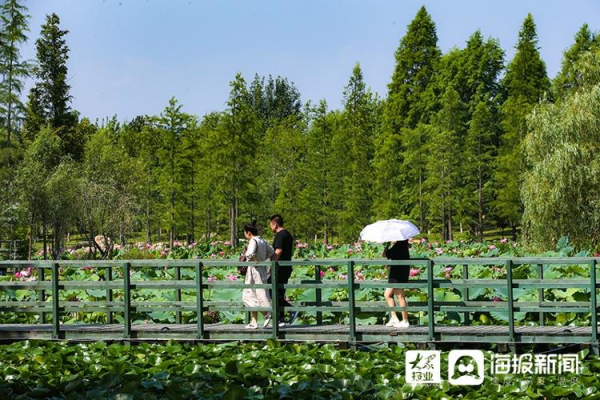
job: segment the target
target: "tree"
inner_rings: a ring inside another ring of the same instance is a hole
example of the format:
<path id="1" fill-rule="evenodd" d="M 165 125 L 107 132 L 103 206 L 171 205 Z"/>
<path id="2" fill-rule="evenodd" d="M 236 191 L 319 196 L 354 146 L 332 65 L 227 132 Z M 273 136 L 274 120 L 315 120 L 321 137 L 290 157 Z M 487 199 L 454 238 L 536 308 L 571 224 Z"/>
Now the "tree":
<path id="1" fill-rule="evenodd" d="M 460 143 L 464 136 L 464 123 L 465 105 L 461 102 L 457 91 L 449 86 L 442 99 L 442 108 L 434 118 L 432 123 L 433 129 L 427 149 L 428 156 L 427 165 L 427 180 L 425 184 L 428 194 L 431 209 L 437 211 L 430 214 L 430 223 L 440 229 L 443 240 L 453 240 L 453 222 L 458 204 L 458 197 L 457 193 L 460 186 L 460 176 L 459 172 L 460 160 Z"/>
<path id="2" fill-rule="evenodd" d="M 103 259 L 109 255 L 118 236 L 121 240 L 121 245 L 125 243 L 125 233 L 130 231 L 133 227 L 134 217 L 139 208 L 139 201 L 137 195 L 139 191 L 137 187 L 142 180 L 141 176 L 143 172 L 136 161 L 128 156 L 121 143 L 112 140 L 108 128 L 104 127 L 92 134 L 85 147 L 85 155 L 82 165 L 82 190 L 80 196 L 81 213 L 83 225 L 87 228 L 91 244 L 94 248 L 94 254 L 99 250 Z M 95 241 L 95 237 L 99 234 L 112 239 L 106 247 Z"/>
<path id="3" fill-rule="evenodd" d="M 560 237 L 567 235 L 572 243 L 582 247 L 596 247 L 600 242 L 600 166 L 598 155 L 600 148 L 600 116 L 598 112 L 600 103 L 600 50 L 584 56 L 574 64 L 574 73 L 583 84 L 557 104 L 544 104 L 535 108 L 528 120 L 529 132 L 524 143 L 524 150 L 529 168 L 524 177 L 522 196 L 524 205 L 523 223 L 525 238 L 530 242 L 544 248 L 552 248 Z"/>
<path id="4" fill-rule="evenodd" d="M 302 173 L 304 185 L 300 194 L 302 201 L 302 218 L 297 223 L 297 229 L 301 232 L 306 232 L 307 237 L 316 237 L 321 234 L 325 243 L 329 243 L 335 220 L 335 207 L 332 193 L 336 183 L 336 178 L 331 172 L 332 168 L 331 164 L 333 151 L 332 140 L 341 123 L 341 114 L 336 112 L 328 112 L 326 100 L 321 100 L 318 105 L 313 107 L 309 106 L 308 111 L 311 120 L 306 136 L 306 156 L 302 165 Z"/>
<path id="5" fill-rule="evenodd" d="M 0 19 L 2 26 L 0 33 L 0 73 L 3 77 L 0 87 L 0 113 L 7 135 L 7 142 L 10 143 L 13 132 L 18 128 L 18 123 L 24 113 L 24 107 L 20 99 L 24 84 L 24 80 L 29 77 L 31 68 L 28 62 L 21 60 L 19 47 L 27 41 L 28 23 L 27 8 L 17 0 L 6 0 L 0 6 Z"/>
<path id="6" fill-rule="evenodd" d="M 38 64 L 35 69 L 35 74 L 37 81 L 31 90 L 29 98 L 29 113 L 34 114 L 27 117 L 29 125 L 34 127 L 42 121 L 58 131 L 64 154 L 72 155 L 75 160 L 82 159 L 84 142 L 74 130 L 77 123 L 77 116 L 71 109 L 70 104 L 72 97 L 70 93 L 70 86 L 67 82 L 68 69 L 67 65 L 69 49 L 64 38 L 68 34 L 68 30 L 61 30 L 59 26 L 60 20 L 56 13 L 46 16 L 46 23 L 42 26 L 40 38 L 36 42 Z"/>
<path id="7" fill-rule="evenodd" d="M 343 99 L 344 109 L 342 115 L 342 122 L 334 132 L 332 140 L 331 173 L 335 178 L 337 188 L 332 191 L 332 203 L 337 205 L 337 229 L 340 239 L 347 241 L 356 239 L 362 227 L 370 222 L 372 205 L 372 168 L 370 162 L 373 156 L 373 139 L 377 127 L 376 114 L 376 101 L 365 85 L 361 68 L 357 62 L 348 83 L 344 90 Z"/>
<path id="8" fill-rule="evenodd" d="M 222 190 L 227 194 L 229 213 L 230 242 L 237 246 L 239 236 L 238 227 L 238 220 L 241 215 L 252 217 L 253 211 L 252 203 L 247 200 L 250 193 L 255 192 L 257 177 L 252 168 L 257 150 L 257 120 L 255 115 L 252 111 L 249 95 L 244 78 L 238 73 L 235 78 L 230 84 L 231 88 L 227 110 L 222 119 L 222 129 L 218 129 L 219 136 L 218 145 L 213 149 L 216 160 L 220 162 L 219 175 Z"/>
<path id="9" fill-rule="evenodd" d="M 578 78 L 575 74 L 575 65 L 580 59 L 583 54 L 592 50 L 600 47 L 600 43 L 597 36 L 590 30 L 588 25 L 584 24 L 580 29 L 575 36 L 575 43 L 568 49 L 564 52 L 561 69 L 553 82 L 553 91 L 557 100 L 562 100 L 576 88 Z"/>
<path id="10" fill-rule="evenodd" d="M 464 200 L 465 209 L 471 215 L 475 215 L 474 233 L 481 242 L 484 238 L 485 222 L 491 200 L 491 178 L 493 171 L 493 162 L 497 148 L 494 143 L 495 135 L 495 122 L 488 103 L 481 101 L 476 107 L 469 125 L 463 157 L 464 162 L 463 173 L 465 177 L 465 191 L 467 196 Z"/>
<path id="11" fill-rule="evenodd" d="M 181 213 L 185 220 L 186 240 L 188 244 L 195 242 L 197 223 L 197 215 L 199 208 L 199 183 L 202 178 L 200 166 L 200 159 L 204 156 L 202 153 L 202 138 L 198 123 L 195 117 L 190 116 L 186 128 L 183 132 L 181 143 L 181 155 L 180 166 L 182 181 L 182 196 Z"/>
<path id="12" fill-rule="evenodd" d="M 522 143 L 527 131 L 525 118 L 539 101 L 543 99 L 550 89 L 550 82 L 547 76 L 545 64 L 541 58 L 538 50 L 536 28 L 532 17 L 529 13 L 523 23 L 519 36 L 515 57 L 508 66 L 505 78 L 502 83 L 506 98 L 500 109 L 502 133 L 495 170 L 494 179 L 496 198 L 494 202 L 494 208 L 501 221 L 511 225 L 513 238 L 516 241 L 516 228 L 521 219 L 523 208 L 520 196 L 520 190 L 523 179 L 523 175 L 526 170 L 521 151 Z"/>
<path id="13" fill-rule="evenodd" d="M 45 184 L 50 178 L 54 170 L 61 160 L 60 147 L 60 140 L 53 130 L 44 127 L 35 140 L 26 150 L 23 161 L 19 166 L 16 177 L 20 203 L 23 208 L 22 212 L 26 215 L 26 219 L 29 230 L 29 243 L 28 257 L 31 258 L 34 236 L 37 224 L 41 222 L 43 233 L 43 248 L 44 258 L 47 257 L 46 233 L 49 221 L 49 202 L 48 193 L 45 189 Z"/>
<path id="14" fill-rule="evenodd" d="M 402 188 L 414 182 L 406 182 L 406 172 L 402 167 L 403 163 L 402 154 L 404 150 L 401 133 L 403 128 L 414 129 L 419 122 L 427 123 L 429 116 L 426 111 L 428 107 L 425 94 L 434 74 L 435 68 L 442 54 L 437 46 L 437 37 L 435 25 L 423 6 L 408 27 L 407 33 L 402 39 L 395 55 L 396 64 L 391 83 L 388 86 L 388 96 L 384 106 L 381 132 L 376 140 L 373 164 L 375 172 L 375 187 L 374 212 L 377 218 L 388 218 L 406 213 L 412 206 L 403 204 L 401 194 Z"/>
<path id="15" fill-rule="evenodd" d="M 177 100 L 174 97 L 169 100 L 169 104 L 161 114 L 157 121 L 157 127 L 160 134 L 160 139 L 161 146 L 158 153 L 158 156 L 161 167 L 160 180 L 160 189 L 165 199 L 168 199 L 167 214 L 167 223 L 169 230 L 169 239 L 170 247 L 172 250 L 178 219 L 178 205 L 182 191 L 182 178 L 181 162 L 182 140 L 184 134 L 190 127 L 192 120 L 189 115 L 181 112 L 182 105 L 178 104 Z"/>

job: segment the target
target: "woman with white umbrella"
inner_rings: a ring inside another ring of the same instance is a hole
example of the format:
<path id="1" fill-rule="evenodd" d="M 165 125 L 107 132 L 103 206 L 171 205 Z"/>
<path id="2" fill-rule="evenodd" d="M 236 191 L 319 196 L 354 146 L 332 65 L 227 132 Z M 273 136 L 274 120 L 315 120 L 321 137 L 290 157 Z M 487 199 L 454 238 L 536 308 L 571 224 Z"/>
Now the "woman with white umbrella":
<path id="1" fill-rule="evenodd" d="M 384 251 L 383 256 L 391 260 L 406 260 L 410 259 L 408 239 L 420 233 L 415 225 L 408 221 L 392 219 L 390 220 L 379 221 L 364 228 L 361 234 L 361 239 L 368 241 L 380 243 L 385 243 L 394 242 L 390 248 L 386 247 Z M 410 265 L 397 265 L 393 266 L 389 266 L 389 272 L 388 283 L 404 283 L 408 282 L 410 269 Z M 391 307 L 396 307 L 394 296 L 398 297 L 399 307 L 408 307 L 404 290 L 399 288 L 387 288 L 384 294 L 387 304 Z M 386 325 L 401 328 L 407 328 L 409 324 L 407 311 L 402 311 L 402 321 L 399 320 L 396 311 L 390 311 L 390 319 Z"/>
<path id="2" fill-rule="evenodd" d="M 391 247 L 384 250 L 383 256 L 391 260 L 406 260 L 410 259 L 408 240 L 395 241 Z M 388 283 L 408 283 L 410 267 L 409 265 L 390 265 L 389 270 Z M 395 301 L 394 294 L 398 299 L 399 307 L 407 307 L 407 303 L 404 290 L 400 288 L 387 288 L 383 294 L 389 307 L 395 307 Z M 395 311 L 390 311 L 390 319 L 386 325 L 401 328 L 405 328 L 409 326 L 408 315 L 407 311 L 402 311 L 402 321 L 399 320 Z"/>

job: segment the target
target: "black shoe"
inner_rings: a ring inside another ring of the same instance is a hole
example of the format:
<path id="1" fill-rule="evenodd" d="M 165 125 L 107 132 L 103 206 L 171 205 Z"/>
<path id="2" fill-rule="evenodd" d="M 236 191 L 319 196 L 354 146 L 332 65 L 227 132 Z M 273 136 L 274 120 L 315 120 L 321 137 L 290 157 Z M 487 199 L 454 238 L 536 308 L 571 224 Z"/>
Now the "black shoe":
<path id="1" fill-rule="evenodd" d="M 290 325 L 294 324 L 295 320 L 296 320 L 300 313 L 299 311 L 295 311 L 291 313 L 291 316 L 289 324 Z"/>

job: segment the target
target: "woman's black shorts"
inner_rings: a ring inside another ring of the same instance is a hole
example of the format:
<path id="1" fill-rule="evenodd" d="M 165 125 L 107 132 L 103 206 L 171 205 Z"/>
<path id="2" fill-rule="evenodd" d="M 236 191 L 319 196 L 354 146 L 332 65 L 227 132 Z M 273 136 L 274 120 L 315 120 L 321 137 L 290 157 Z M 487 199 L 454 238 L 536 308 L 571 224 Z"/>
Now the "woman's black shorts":
<path id="1" fill-rule="evenodd" d="M 403 283 L 408 282 L 410 269 L 410 266 L 406 265 L 394 265 L 389 267 L 389 274 L 388 283 Z"/>

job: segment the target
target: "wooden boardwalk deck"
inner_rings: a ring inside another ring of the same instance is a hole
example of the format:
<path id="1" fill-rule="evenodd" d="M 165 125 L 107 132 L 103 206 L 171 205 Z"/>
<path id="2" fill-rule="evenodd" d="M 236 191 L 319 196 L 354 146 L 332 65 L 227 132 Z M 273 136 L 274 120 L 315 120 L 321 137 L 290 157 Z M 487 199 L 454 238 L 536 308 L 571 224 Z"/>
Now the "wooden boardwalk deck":
<path id="1" fill-rule="evenodd" d="M 350 338 L 350 327 L 346 325 L 295 325 L 279 328 L 279 339 L 283 341 L 308 341 L 325 342 L 329 341 L 348 342 L 386 342 L 407 343 L 416 342 L 425 343 L 429 342 L 427 326 L 411 326 L 407 328 L 394 328 L 381 325 L 357 325 L 355 338 Z M 272 337 L 272 329 L 246 329 L 243 324 L 206 324 L 203 338 L 197 337 L 197 324 L 132 324 L 130 339 L 151 340 L 196 340 L 209 341 L 238 340 L 242 341 L 265 340 Z M 515 343 L 582 343 L 591 342 L 591 327 L 562 326 L 515 326 Z M 507 343 L 508 326 L 475 325 L 469 326 L 443 326 L 437 325 L 435 335 L 435 342 L 456 343 L 462 342 L 475 343 Z M 81 341 L 90 340 L 123 340 L 124 326 L 120 324 L 93 325 L 89 324 L 60 324 L 61 339 Z M 52 340 L 53 325 L 49 324 L 0 324 L 0 341 L 34 339 Z"/>

